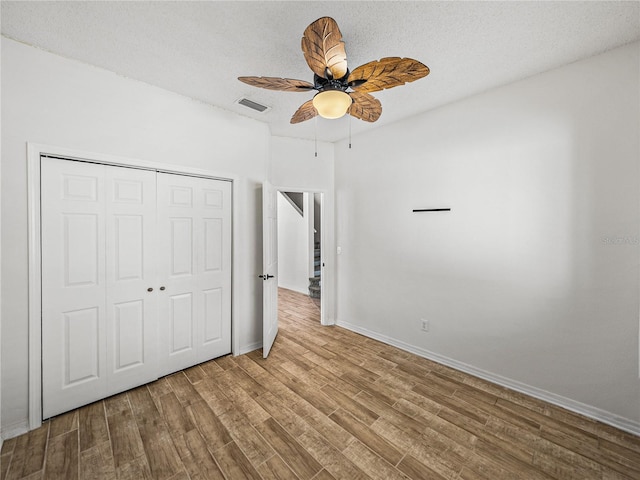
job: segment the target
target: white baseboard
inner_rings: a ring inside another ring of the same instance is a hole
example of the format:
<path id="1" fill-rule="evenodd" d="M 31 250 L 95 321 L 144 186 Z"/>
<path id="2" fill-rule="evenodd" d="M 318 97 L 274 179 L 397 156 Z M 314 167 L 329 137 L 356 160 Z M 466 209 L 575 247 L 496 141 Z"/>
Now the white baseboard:
<path id="1" fill-rule="evenodd" d="M 262 341 L 258 341 L 247 345 L 241 346 L 239 352 L 234 352 L 234 356 L 237 356 L 245 354 L 254 351 L 254 350 L 262 348 Z"/>
<path id="2" fill-rule="evenodd" d="M 493 383 L 547 402 L 604 423 L 633 434 L 640 436 L 640 422 L 622 417 L 596 407 L 592 406 L 513 380 L 481 369 L 447 357 L 370 330 L 338 319 L 336 325 L 409 352 Z"/>
<path id="3" fill-rule="evenodd" d="M 17 421 L 7 425 L 3 426 L 0 432 L 0 437 L 3 441 L 23 434 L 29 432 L 28 423 L 28 419 Z"/>

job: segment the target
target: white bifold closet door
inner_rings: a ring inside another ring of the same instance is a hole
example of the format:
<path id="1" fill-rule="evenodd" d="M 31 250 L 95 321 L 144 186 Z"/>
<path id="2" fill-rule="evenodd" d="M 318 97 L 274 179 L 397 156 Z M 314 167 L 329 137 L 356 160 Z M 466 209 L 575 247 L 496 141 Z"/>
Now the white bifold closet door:
<path id="1" fill-rule="evenodd" d="M 161 348 L 161 376 L 230 352 L 231 326 L 230 320 L 231 312 L 231 186 L 229 182 L 200 178 L 158 173 L 158 223 L 161 234 L 158 239 L 161 256 L 158 266 L 163 290 L 159 298 L 159 309 Z"/>
<path id="2" fill-rule="evenodd" d="M 159 173 L 152 171 L 46 158 L 41 163 L 43 419 L 153 380 L 165 374 L 230 352 L 230 256 L 231 242 L 229 182 Z M 177 203 L 183 210 L 172 210 Z"/>

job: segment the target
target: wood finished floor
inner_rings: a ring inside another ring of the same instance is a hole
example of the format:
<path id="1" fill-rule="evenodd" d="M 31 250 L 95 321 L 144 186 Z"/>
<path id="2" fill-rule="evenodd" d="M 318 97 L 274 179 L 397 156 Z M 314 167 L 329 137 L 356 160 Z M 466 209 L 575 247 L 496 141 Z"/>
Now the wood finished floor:
<path id="1" fill-rule="evenodd" d="M 174 480 L 259 479 L 459 479 L 463 480 L 540 479 L 640 479 L 640 438 L 337 327 L 320 327 L 317 308 L 306 296 L 285 290 L 280 292 L 280 332 L 268 361 L 262 359 L 260 350 L 238 357 L 223 357 L 46 421 L 40 429 L 4 442 L 0 458 L 2 479 L 170 479 Z"/>

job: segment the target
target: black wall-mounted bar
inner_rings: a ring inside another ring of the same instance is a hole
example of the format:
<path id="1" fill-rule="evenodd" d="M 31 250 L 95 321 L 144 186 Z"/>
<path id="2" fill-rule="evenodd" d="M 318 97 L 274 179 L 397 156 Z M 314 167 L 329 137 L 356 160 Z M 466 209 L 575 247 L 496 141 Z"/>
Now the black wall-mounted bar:
<path id="1" fill-rule="evenodd" d="M 447 211 L 451 211 L 451 208 L 437 208 L 435 209 L 414 209 L 413 212 L 434 212 Z"/>

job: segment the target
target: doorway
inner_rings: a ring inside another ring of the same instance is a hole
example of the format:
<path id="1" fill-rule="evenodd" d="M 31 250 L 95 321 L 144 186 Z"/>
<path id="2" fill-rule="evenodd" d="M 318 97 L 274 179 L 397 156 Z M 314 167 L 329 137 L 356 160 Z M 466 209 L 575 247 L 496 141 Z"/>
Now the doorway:
<path id="1" fill-rule="evenodd" d="M 324 261 L 323 226 L 323 192 L 279 189 L 277 195 L 278 223 L 278 279 L 279 299 L 286 304 L 291 299 L 296 298 L 296 305 L 292 305 L 292 309 L 299 307 L 300 302 L 311 307 L 315 317 L 323 324 L 324 313 L 322 287 Z M 284 304 L 279 310 L 286 311 Z"/>

